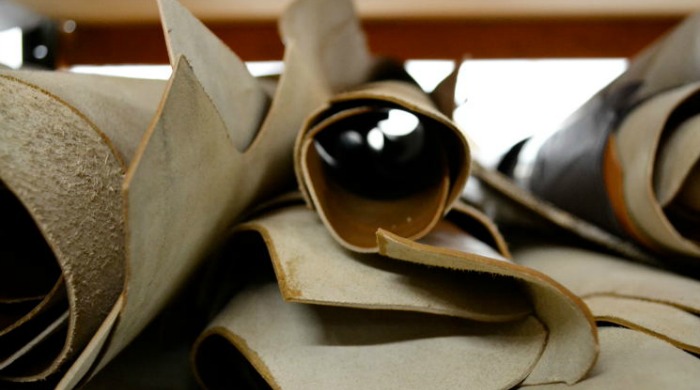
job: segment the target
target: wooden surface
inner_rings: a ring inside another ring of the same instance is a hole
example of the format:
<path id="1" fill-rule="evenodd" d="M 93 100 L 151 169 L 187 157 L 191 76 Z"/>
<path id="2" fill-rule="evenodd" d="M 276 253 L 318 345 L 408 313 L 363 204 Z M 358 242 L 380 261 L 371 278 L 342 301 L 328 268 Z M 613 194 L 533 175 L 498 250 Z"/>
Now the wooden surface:
<path id="1" fill-rule="evenodd" d="M 696 0 L 567 0 L 430 0 L 354 0 L 361 19 L 420 19 L 451 18 L 466 19 L 511 18 L 624 17 L 662 17 L 686 15 L 700 10 L 700 3 Z M 41 14 L 60 19 L 72 19 L 78 22 L 115 24 L 128 22 L 151 23 L 158 21 L 156 0 L 61 0 L 57 1 L 37 0 L 12 0 L 30 8 Z M 180 0 L 183 4 L 202 20 L 220 22 L 243 21 L 275 21 L 291 0 Z"/>
<path id="2" fill-rule="evenodd" d="M 363 24 L 373 52 L 398 58 L 435 59 L 458 59 L 466 56 L 474 58 L 493 58 L 630 57 L 680 21 L 680 17 L 650 18 L 603 18 L 583 19 L 579 18 L 511 19 L 429 19 L 365 20 Z M 155 22 L 134 24 L 99 24 L 79 23 L 73 33 L 60 33 L 58 60 L 59 65 L 78 64 L 139 63 L 167 63 L 167 55 L 161 26 Z M 282 58 L 283 46 L 278 36 L 276 23 L 272 21 L 208 23 L 209 27 L 244 60 L 278 60 Z"/>
<path id="3" fill-rule="evenodd" d="M 700 10 L 700 2 L 696 0 L 596 0 L 574 1 L 548 0 L 355 0 L 355 6 L 369 37 L 370 45 L 374 52 L 401 58 L 459 58 L 466 56 L 477 58 L 613 57 L 630 57 L 687 15 Z M 58 21 L 59 26 L 66 20 L 76 21 L 78 27 L 72 34 L 62 33 L 57 64 L 166 63 L 167 59 L 155 0 L 65 0 L 57 1 L 35 0 L 9 0 Z M 180 0 L 183 4 L 208 25 L 244 60 L 281 60 L 283 48 L 277 34 L 276 19 L 292 0 Z"/>

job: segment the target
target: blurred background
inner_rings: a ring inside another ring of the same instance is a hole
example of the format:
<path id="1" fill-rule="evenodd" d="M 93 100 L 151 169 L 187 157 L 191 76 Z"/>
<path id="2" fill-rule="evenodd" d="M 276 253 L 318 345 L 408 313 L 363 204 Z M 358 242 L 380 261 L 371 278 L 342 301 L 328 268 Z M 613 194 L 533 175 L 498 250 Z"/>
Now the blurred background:
<path id="1" fill-rule="evenodd" d="M 456 96 L 458 106 L 453 116 L 473 142 L 477 155 L 490 156 L 531 135 L 554 131 L 569 114 L 624 70 L 630 58 L 700 6 L 695 0 L 651 0 L 642 2 L 627 0 L 568 2 L 549 0 L 438 0 L 430 2 L 390 0 L 355 0 L 372 52 L 406 61 L 408 72 L 428 91 L 459 65 L 460 71 Z M 0 64 L 13 68 L 43 68 L 124 76 L 167 79 L 170 73 L 155 0 L 71 0 L 53 1 L 31 0 L 0 0 Z M 280 73 L 283 47 L 277 35 L 276 19 L 289 0 L 181 0 L 247 63 L 253 75 Z"/>

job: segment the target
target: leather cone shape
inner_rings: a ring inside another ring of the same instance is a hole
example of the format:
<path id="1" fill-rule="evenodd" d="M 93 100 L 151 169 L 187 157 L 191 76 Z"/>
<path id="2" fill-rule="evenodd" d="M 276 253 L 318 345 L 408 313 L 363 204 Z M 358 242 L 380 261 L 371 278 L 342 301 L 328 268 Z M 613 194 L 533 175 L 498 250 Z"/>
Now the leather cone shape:
<path id="1" fill-rule="evenodd" d="M 438 110 L 428 96 L 416 86 L 402 81 L 379 81 L 334 96 L 307 121 L 297 140 L 295 148 L 295 167 L 302 191 L 335 238 L 347 248 L 361 252 L 378 252 L 376 232 L 383 229 L 409 239 L 417 239 L 426 235 L 448 211 L 461 192 L 468 176 L 470 155 L 466 140 L 458 128 Z"/>

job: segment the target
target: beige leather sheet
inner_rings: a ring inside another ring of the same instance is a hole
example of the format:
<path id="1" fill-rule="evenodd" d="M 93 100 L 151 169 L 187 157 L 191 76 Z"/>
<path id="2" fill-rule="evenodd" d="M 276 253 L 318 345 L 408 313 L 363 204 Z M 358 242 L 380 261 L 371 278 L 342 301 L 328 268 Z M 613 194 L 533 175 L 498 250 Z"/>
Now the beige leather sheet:
<path id="1" fill-rule="evenodd" d="M 480 383 L 481 388 L 500 388 L 513 386 L 523 380 L 527 383 L 576 382 L 590 370 L 597 356 L 597 336 L 592 317 L 583 303 L 554 281 L 537 271 L 514 264 L 495 248 L 469 234 L 469 228 L 479 230 L 480 219 L 461 207 L 455 210 L 419 243 L 380 230 L 378 234 L 379 254 L 352 253 L 337 243 L 326 230 L 316 214 L 300 205 L 275 209 L 237 228 L 232 240 L 242 247 L 238 252 L 233 245 L 231 261 L 272 261 L 279 288 L 267 287 L 286 301 L 273 304 L 256 294 L 243 293 L 244 298 L 235 296 L 230 304 L 201 336 L 193 352 L 203 383 L 216 389 L 229 373 L 224 365 L 218 370 L 206 366 L 216 356 L 211 354 L 223 345 L 231 344 L 247 357 L 270 385 L 281 388 L 294 388 L 318 379 L 332 387 L 373 382 L 389 369 L 401 378 L 412 375 L 413 366 L 410 362 L 420 357 L 408 355 L 392 356 L 396 350 L 359 345 L 355 347 L 360 362 L 372 356 L 378 362 L 351 368 L 344 362 L 345 348 L 330 349 L 322 355 L 306 357 L 306 343 L 314 344 L 313 334 L 331 332 L 325 328 L 346 322 L 344 313 L 353 313 L 353 318 L 427 316 L 435 326 L 450 317 L 482 323 L 484 335 L 496 335 L 504 328 L 520 329 L 523 324 L 534 320 L 547 330 L 546 341 L 524 373 L 521 363 L 507 362 L 520 354 L 494 348 L 489 354 L 502 355 L 503 365 L 468 366 L 462 371 L 448 373 L 437 368 L 452 366 L 452 354 L 435 354 L 433 379 L 442 388 L 469 383 L 463 379 L 482 374 L 493 379 Z M 409 322 L 402 326 L 416 337 L 405 341 L 406 346 L 424 344 L 422 348 L 428 351 L 439 351 L 441 340 L 431 344 L 421 336 L 420 327 Z M 242 249 L 253 240 L 262 241 L 262 253 L 251 254 Z M 377 334 L 375 344 L 393 344 L 393 335 L 387 328 L 387 333 Z M 452 351 L 463 354 L 470 348 L 467 342 Z M 311 359 L 304 369 L 298 368 L 299 359 Z M 314 320 L 316 310 L 325 313 L 321 322 Z M 395 360 L 408 362 L 401 366 L 386 365 Z M 235 253 L 246 253 L 251 259 L 235 257 Z M 276 356 L 275 347 L 281 348 L 284 358 Z M 384 379 L 383 384 L 398 380 L 394 376 Z M 257 307 L 254 319 L 247 313 Z M 348 375 L 355 377 L 354 382 L 346 383 Z M 309 305 L 334 308 L 303 308 Z M 500 370 L 500 378 L 489 375 Z M 362 325 L 357 325 L 357 332 L 364 332 Z M 277 314 L 288 321 L 275 320 Z M 320 364 L 325 368 L 313 369 Z"/>
<path id="2" fill-rule="evenodd" d="M 513 248 L 514 260 L 518 263 L 538 270 L 550 276 L 561 283 L 583 299 L 589 307 L 597 321 L 613 323 L 648 333 L 671 343 L 690 352 L 698 353 L 700 345 L 698 334 L 700 327 L 700 282 L 694 279 L 645 265 L 637 264 L 616 256 L 572 247 L 543 244 L 525 245 Z"/>
<path id="3" fill-rule="evenodd" d="M 45 247 L 43 256 L 32 256 L 32 263 L 19 259 L 1 263 L 0 272 L 10 281 L 0 294 L 0 379 L 18 382 L 48 380 L 62 388 L 72 388 L 93 370 L 101 368 L 131 341 L 162 308 L 222 238 L 227 228 L 261 201 L 293 186 L 292 146 L 297 132 L 306 116 L 340 88 L 358 83 L 367 73 L 371 62 L 348 2 L 336 7 L 313 1 L 293 6 L 280 23 L 285 45 L 285 70 L 272 97 L 249 73 L 242 62 L 175 0 L 159 2 L 174 73 L 168 83 L 56 72 L 4 71 L 0 76 L 2 128 L 0 139 L 0 192 L 4 203 L 17 210 L 17 218 L 4 218 L 4 230 L 22 227 L 36 239 L 24 247 Z"/>
<path id="4" fill-rule="evenodd" d="M 599 389 L 622 390 L 631 388 L 644 390 L 667 389 L 694 389 L 700 379 L 700 359 L 665 342 L 642 333 L 627 329 L 606 327 L 600 330 L 601 353 L 598 363 L 588 377 L 575 385 L 568 385 L 558 384 L 539 386 L 528 386 L 522 388 L 532 390 Z"/>

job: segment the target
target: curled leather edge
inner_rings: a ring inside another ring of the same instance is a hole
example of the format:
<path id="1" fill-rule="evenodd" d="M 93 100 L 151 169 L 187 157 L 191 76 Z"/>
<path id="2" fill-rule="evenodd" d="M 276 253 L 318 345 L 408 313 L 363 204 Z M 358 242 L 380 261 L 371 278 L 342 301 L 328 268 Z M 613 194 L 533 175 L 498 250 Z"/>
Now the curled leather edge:
<path id="1" fill-rule="evenodd" d="M 296 140 L 294 150 L 294 164 L 299 188 L 308 206 L 318 211 L 324 223 L 341 245 L 355 251 L 368 253 L 377 252 L 377 245 L 367 244 L 360 245 L 350 242 L 339 234 L 333 223 L 328 217 L 316 194 L 306 161 L 306 152 L 312 148 L 313 136 L 322 129 L 324 122 L 338 116 L 351 115 L 355 104 L 360 107 L 370 104 L 383 104 L 389 107 L 399 107 L 418 115 L 427 118 L 440 126 L 442 134 L 437 134 L 443 141 L 451 137 L 453 142 L 442 142 L 444 148 L 443 153 L 448 171 L 445 176 L 449 180 L 437 186 L 446 186 L 446 197 L 440 203 L 433 215 L 424 226 L 412 225 L 414 233 L 408 238 L 417 239 L 426 235 L 451 208 L 459 197 L 469 175 L 471 158 L 469 146 L 462 132 L 454 123 L 437 109 L 428 96 L 416 86 L 401 81 L 379 81 L 361 85 L 356 89 L 335 95 L 324 105 L 307 118 Z"/>
<path id="2" fill-rule="evenodd" d="M 376 234 L 380 249 L 379 253 L 394 259 L 428 265 L 460 270 L 478 271 L 514 277 L 524 282 L 528 289 L 532 299 L 537 317 L 543 322 L 550 332 L 546 349 L 540 361 L 531 375 L 526 379 L 525 384 L 537 384 L 561 382 L 573 384 L 585 377 L 595 364 L 599 350 L 597 329 L 593 315 L 583 301 L 563 286 L 548 276 L 536 270 L 509 262 L 469 253 L 454 248 L 438 247 L 408 240 L 386 231 L 381 230 Z M 572 353 L 566 345 L 572 343 L 571 334 L 575 339 L 583 343 L 576 346 L 576 351 Z"/>

